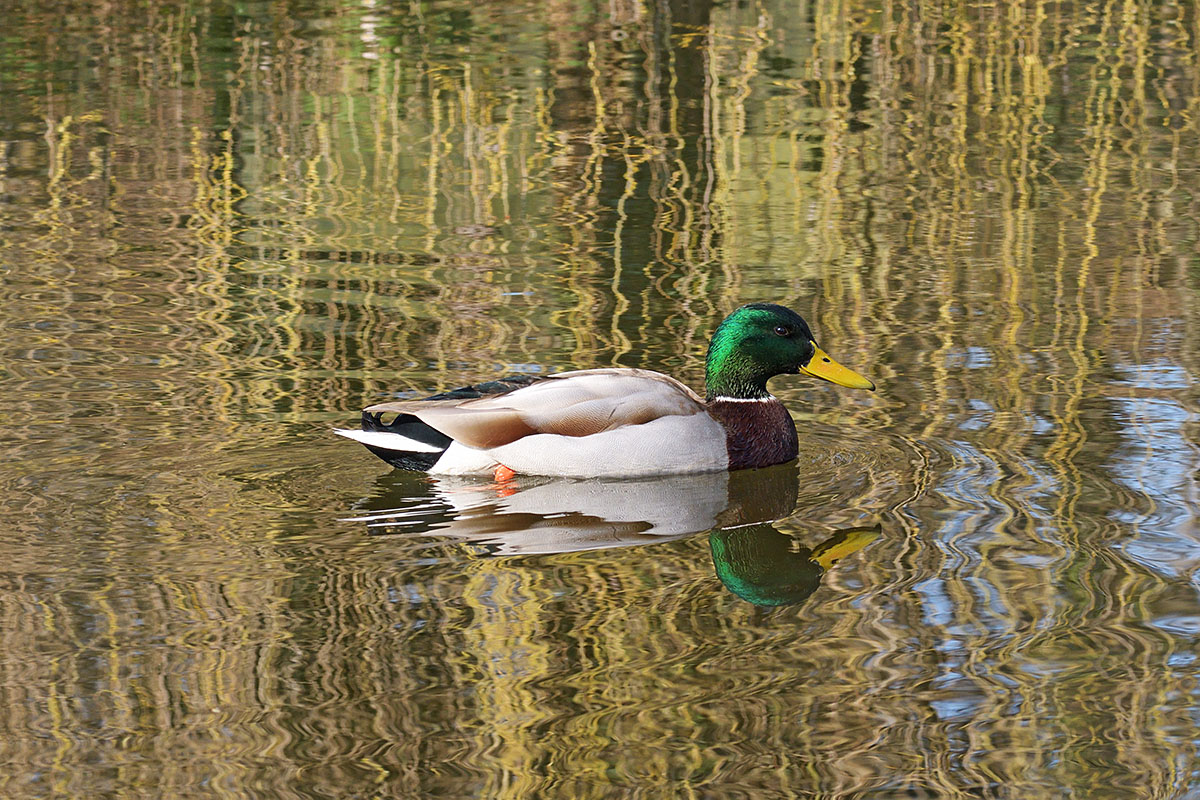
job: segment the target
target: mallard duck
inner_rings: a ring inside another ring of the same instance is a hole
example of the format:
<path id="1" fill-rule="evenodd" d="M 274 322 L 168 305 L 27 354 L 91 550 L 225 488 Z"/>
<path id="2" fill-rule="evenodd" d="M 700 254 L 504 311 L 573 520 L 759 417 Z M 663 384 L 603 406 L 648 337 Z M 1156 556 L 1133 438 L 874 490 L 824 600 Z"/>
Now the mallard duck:
<path id="1" fill-rule="evenodd" d="M 388 402 L 371 406 L 363 411 L 362 430 L 336 430 L 338 434 L 355 439 L 392 466 L 438 474 L 493 474 L 498 480 L 516 474 L 574 477 L 635 477 L 757 468 L 792 461 L 799 452 L 795 425 L 785 406 L 767 391 L 766 382 L 775 375 L 804 373 L 850 388 L 874 390 L 873 382 L 834 361 L 819 348 L 806 321 L 794 311 L 776 304 L 755 303 L 740 307 L 722 322 L 711 339 L 706 358 L 706 394 L 703 398 L 672 377 L 643 369 L 614 368 L 573 371 L 525 381 L 514 390 L 512 382 L 466 388 L 424 400 Z"/>

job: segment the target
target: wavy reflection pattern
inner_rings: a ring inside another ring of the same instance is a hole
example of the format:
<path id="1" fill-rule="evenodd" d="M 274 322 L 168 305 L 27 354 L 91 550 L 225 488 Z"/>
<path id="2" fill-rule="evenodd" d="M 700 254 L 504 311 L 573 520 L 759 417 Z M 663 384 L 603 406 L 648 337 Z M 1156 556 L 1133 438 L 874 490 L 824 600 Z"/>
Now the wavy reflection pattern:
<path id="1" fill-rule="evenodd" d="M 974 4 L 633 2 L 152 4 L 83 1 L 70 11 L 9 7 L 0 59 L 0 306 L 4 519 L 0 725 L 4 797 L 591 797 L 1184 797 L 1196 784 L 1196 436 L 1197 24 L 1196 8 L 1171 2 Z M 733 305 L 761 298 L 791 302 L 811 320 L 830 353 L 880 379 L 875 398 L 784 382 L 777 392 L 816 430 L 811 450 L 846 452 L 796 476 L 801 501 L 778 529 L 814 554 L 833 529 L 861 524 L 888 497 L 880 538 L 845 558 L 804 603 L 768 610 L 719 588 L 712 558 L 746 543 L 699 536 L 604 551 L 485 559 L 433 537 L 369 537 L 333 522 L 364 489 L 363 463 L 324 432 L 367 401 L 470 383 L 497 374 L 618 364 L 662 368 L 698 385 L 707 333 Z"/>

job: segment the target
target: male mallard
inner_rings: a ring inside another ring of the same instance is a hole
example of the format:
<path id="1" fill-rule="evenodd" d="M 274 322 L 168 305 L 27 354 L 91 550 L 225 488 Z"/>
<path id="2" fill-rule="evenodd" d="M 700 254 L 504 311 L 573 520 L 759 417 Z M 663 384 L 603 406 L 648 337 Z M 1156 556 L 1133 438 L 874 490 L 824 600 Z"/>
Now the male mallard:
<path id="1" fill-rule="evenodd" d="M 559 373 L 498 394 L 486 394 L 486 387 L 472 387 L 425 400 L 389 402 L 368 407 L 363 413 L 363 430 L 337 430 L 395 466 L 439 474 L 527 474 L 572 477 L 628 477 L 757 468 L 791 461 L 799 454 L 795 423 L 782 403 L 766 390 L 766 381 L 775 375 L 805 373 L 850 388 L 874 389 L 874 383 L 832 360 L 818 347 L 804 318 L 780 305 L 755 303 L 740 307 L 722 322 L 713 336 L 706 358 L 706 399 L 670 376 L 647 370 L 614 368 Z M 384 424 L 383 414 L 398 415 Z"/>

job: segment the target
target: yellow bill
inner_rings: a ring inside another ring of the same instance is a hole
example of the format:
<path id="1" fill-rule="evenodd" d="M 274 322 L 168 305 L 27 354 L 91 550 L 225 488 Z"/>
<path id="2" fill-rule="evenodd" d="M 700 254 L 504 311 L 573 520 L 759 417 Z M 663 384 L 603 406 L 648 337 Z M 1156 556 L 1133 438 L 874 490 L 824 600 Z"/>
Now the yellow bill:
<path id="1" fill-rule="evenodd" d="M 873 382 L 854 371 L 836 362 L 817 346 L 814 341 L 814 354 L 807 364 L 799 368 L 800 372 L 829 381 L 838 385 L 850 388 L 863 389 L 874 391 L 876 387 Z"/>

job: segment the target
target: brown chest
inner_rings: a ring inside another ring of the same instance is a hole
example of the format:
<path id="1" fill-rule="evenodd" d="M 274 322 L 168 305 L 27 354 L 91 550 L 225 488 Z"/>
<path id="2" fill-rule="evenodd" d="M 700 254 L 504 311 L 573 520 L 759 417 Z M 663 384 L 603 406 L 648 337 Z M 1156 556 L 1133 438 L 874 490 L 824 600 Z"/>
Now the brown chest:
<path id="1" fill-rule="evenodd" d="M 708 411 L 725 429 L 730 469 L 758 468 L 786 462 L 796 458 L 798 451 L 798 441 L 794 422 L 783 404 L 774 398 L 763 401 L 748 402 L 717 399 L 708 404 Z"/>

